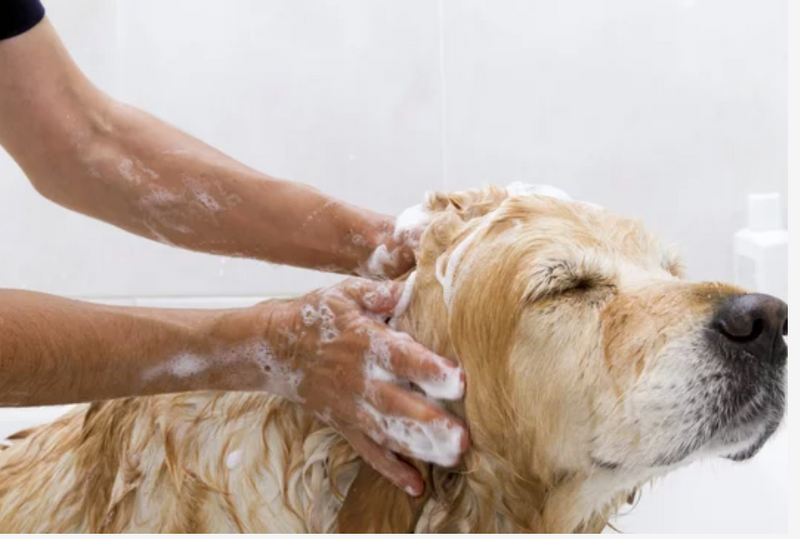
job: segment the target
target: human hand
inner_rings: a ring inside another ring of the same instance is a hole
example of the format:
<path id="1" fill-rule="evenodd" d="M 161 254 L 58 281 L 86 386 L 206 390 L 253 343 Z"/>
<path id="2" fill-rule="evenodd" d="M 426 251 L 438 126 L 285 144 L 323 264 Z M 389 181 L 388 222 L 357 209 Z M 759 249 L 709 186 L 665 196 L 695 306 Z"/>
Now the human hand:
<path id="1" fill-rule="evenodd" d="M 459 367 L 415 342 L 409 335 L 391 330 L 384 322 L 392 314 L 403 292 L 404 283 L 380 283 L 354 278 L 332 287 L 319 290 L 293 301 L 269 304 L 271 311 L 263 335 L 274 357 L 264 368 L 268 378 L 267 389 L 302 404 L 305 409 L 340 432 L 367 462 L 396 485 L 412 495 L 420 494 L 425 488 L 417 470 L 397 457 L 395 453 L 446 466 L 454 465 L 468 445 L 468 437 L 464 424 L 412 389 L 411 382 L 432 399 L 456 400 L 463 396 L 464 375 Z"/>
<path id="2" fill-rule="evenodd" d="M 370 252 L 368 257 L 358 270 L 359 275 L 372 278 L 394 278 L 402 275 L 415 266 L 415 252 L 418 247 L 421 235 L 430 218 L 420 204 L 407 209 L 401 213 L 393 223 L 387 218 L 374 227 L 371 235 L 375 248 Z"/>

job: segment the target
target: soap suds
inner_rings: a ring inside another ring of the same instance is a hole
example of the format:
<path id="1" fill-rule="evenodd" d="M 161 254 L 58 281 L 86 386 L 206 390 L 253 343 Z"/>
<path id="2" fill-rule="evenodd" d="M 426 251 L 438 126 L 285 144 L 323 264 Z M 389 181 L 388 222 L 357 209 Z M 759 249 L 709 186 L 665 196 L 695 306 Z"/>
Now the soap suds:
<path id="1" fill-rule="evenodd" d="M 507 192 L 509 197 L 515 197 L 535 195 L 547 196 L 564 201 L 573 201 L 573 200 L 566 192 L 553 186 L 538 184 L 525 184 L 521 182 L 515 182 L 506 187 Z M 595 203 L 584 201 L 574 201 L 581 204 L 596 210 L 601 210 L 605 208 Z"/>
<path id="2" fill-rule="evenodd" d="M 121 176 L 126 180 L 132 183 L 137 185 L 141 183 L 141 180 L 138 175 L 134 173 L 133 168 L 133 162 L 129 159 L 126 158 L 121 160 L 118 166 L 118 170 Z"/>
<path id="3" fill-rule="evenodd" d="M 379 245 L 372 253 L 368 259 L 366 267 L 368 273 L 363 276 L 373 276 L 380 277 L 385 276 L 384 268 L 392 266 L 394 262 L 393 258 L 385 245 Z"/>
<path id="4" fill-rule="evenodd" d="M 416 271 L 413 271 L 408 277 L 404 284 L 404 288 L 402 294 L 395 307 L 392 318 L 389 324 L 392 329 L 396 329 L 396 320 L 405 313 L 409 306 L 412 298 L 416 277 Z"/>
<path id="5" fill-rule="evenodd" d="M 263 341 L 253 341 L 242 345 L 227 347 L 221 347 L 206 356 L 201 356 L 187 352 L 182 352 L 157 365 L 147 368 L 142 372 L 141 377 L 146 383 L 166 375 L 172 377 L 182 379 L 189 378 L 201 375 L 213 368 L 217 368 L 236 363 L 242 359 L 255 362 L 265 374 L 265 391 L 295 402 L 304 402 L 297 391 L 304 377 L 304 372 L 291 369 L 285 362 L 277 359 L 270 345 Z"/>
<path id="6" fill-rule="evenodd" d="M 198 375 L 206 371 L 211 365 L 208 359 L 189 353 L 184 352 L 175 356 L 163 363 L 146 369 L 142 374 L 142 378 L 146 381 L 150 381 L 165 375 L 182 379 Z"/>
<path id="7" fill-rule="evenodd" d="M 515 182 L 506 187 L 507 192 L 509 197 L 516 197 L 536 195 L 547 196 L 561 200 L 568 201 L 572 200 L 570 196 L 565 192 L 552 186 L 537 184 L 525 184 L 521 182 Z"/>
<path id="8" fill-rule="evenodd" d="M 127 181 L 137 185 L 142 184 L 142 176 L 138 173 L 142 172 L 147 175 L 151 179 L 156 179 L 160 177 L 155 171 L 145 166 L 140 160 L 136 159 L 135 162 L 129 158 L 123 158 L 118 165 L 118 171 L 123 178 Z"/>
<path id="9" fill-rule="evenodd" d="M 339 331 L 336 325 L 335 314 L 325 301 L 321 298 L 316 307 L 311 304 L 306 304 L 301 307 L 301 318 L 304 326 L 308 328 L 318 325 L 319 339 L 320 345 L 317 352 L 321 354 L 321 348 L 322 344 L 330 344 L 339 337 Z"/>
<path id="10" fill-rule="evenodd" d="M 420 204 L 406 209 L 397 217 L 395 224 L 394 239 L 398 241 L 405 238 L 412 248 L 418 248 L 418 238 L 422 231 L 430 222 L 432 218 L 431 214 Z"/>
<path id="11" fill-rule="evenodd" d="M 460 368 L 451 366 L 438 356 L 430 355 L 429 360 L 435 362 L 440 374 L 425 381 L 415 381 L 421 390 L 429 397 L 434 399 L 455 400 L 463 398 L 464 386 Z M 364 355 L 364 372 L 366 380 L 390 381 L 402 385 L 409 382 L 400 379 L 390 372 L 391 362 L 391 351 L 388 341 L 370 331 L 369 336 L 369 346 Z M 397 342 L 402 345 L 404 341 L 410 343 L 414 341 L 407 333 L 391 331 Z"/>
<path id="12" fill-rule="evenodd" d="M 184 184 L 189 188 L 197 203 L 210 213 L 216 213 L 223 210 L 223 208 L 215 198 L 196 180 L 192 178 L 186 177 L 184 180 Z"/>
<path id="13" fill-rule="evenodd" d="M 228 454 L 225 461 L 226 468 L 230 470 L 235 468 L 239 466 L 242 460 L 242 450 L 235 450 Z"/>
<path id="14" fill-rule="evenodd" d="M 428 225 L 432 218 L 431 214 L 421 205 L 416 205 L 403 211 L 396 219 L 393 234 L 393 241 L 416 250 L 419 246 L 419 238 L 424 228 Z M 359 269 L 357 273 L 365 277 L 386 277 L 386 268 L 393 268 L 397 266 L 400 248 L 390 251 L 385 244 L 381 244 L 371 253 L 364 267 Z"/>
<path id="15" fill-rule="evenodd" d="M 425 381 L 420 381 L 417 385 L 429 396 L 435 399 L 452 400 L 457 400 L 462 398 L 464 394 L 464 383 L 461 377 L 461 369 L 452 367 L 440 361 L 437 361 L 441 374 L 441 376 Z"/>
<path id="16" fill-rule="evenodd" d="M 320 332 L 320 341 L 325 344 L 331 343 L 339 336 L 339 332 L 335 324 L 335 316 L 333 312 L 327 304 L 321 301 L 319 304 L 319 317 L 321 322 L 319 330 Z"/>
<path id="17" fill-rule="evenodd" d="M 445 255 L 441 255 L 437 260 L 436 267 L 436 276 L 443 290 L 444 300 L 447 307 L 449 309 L 452 299 L 454 280 L 456 270 L 461 259 L 478 233 L 483 230 L 483 227 L 479 227 L 467 236 L 451 253 L 445 264 Z M 485 217 L 489 223 L 490 213 Z"/>
<path id="18" fill-rule="evenodd" d="M 363 300 L 366 306 L 370 309 L 376 309 L 381 305 L 386 303 L 391 297 L 391 290 L 388 284 L 384 283 L 376 287 L 376 290 L 369 292 L 363 296 Z"/>
<path id="19" fill-rule="evenodd" d="M 303 322 L 306 327 L 309 327 L 313 325 L 319 317 L 319 314 L 315 308 L 309 304 L 305 304 L 301 309 L 301 315 Z"/>
<path id="20" fill-rule="evenodd" d="M 375 380 L 392 381 L 396 378 L 388 370 L 391 359 L 391 353 L 388 342 L 381 338 L 375 335 L 374 331 L 370 331 L 369 336 L 370 341 L 368 350 L 364 353 L 365 367 L 365 375 L 368 380 Z"/>
<path id="21" fill-rule="evenodd" d="M 146 174 L 152 179 L 158 179 L 159 175 L 153 170 L 145 166 L 141 161 L 137 160 L 136 163 L 137 167 Z"/>
<path id="22" fill-rule="evenodd" d="M 429 422 L 424 422 L 392 416 L 383 415 L 370 405 L 363 401 L 359 404 L 377 424 L 379 432 L 373 434 L 379 439 L 385 437 L 393 440 L 406 448 L 413 457 L 443 466 L 453 466 L 458 462 L 461 452 L 463 429 L 449 425 L 446 421 L 440 420 Z"/>
<path id="23" fill-rule="evenodd" d="M 292 370 L 287 364 L 276 357 L 271 347 L 266 342 L 255 342 L 245 347 L 240 354 L 256 362 L 266 374 L 265 391 L 285 398 L 294 402 L 304 402 L 297 391 L 304 377 L 304 372 Z"/>

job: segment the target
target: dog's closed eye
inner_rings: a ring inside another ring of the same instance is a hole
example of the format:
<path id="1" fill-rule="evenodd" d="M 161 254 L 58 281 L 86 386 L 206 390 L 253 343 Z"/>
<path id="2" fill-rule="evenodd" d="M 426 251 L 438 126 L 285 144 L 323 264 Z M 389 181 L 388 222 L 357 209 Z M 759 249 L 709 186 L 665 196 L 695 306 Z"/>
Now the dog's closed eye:
<path id="1" fill-rule="evenodd" d="M 533 303 L 544 298 L 549 298 L 570 293 L 579 293 L 588 292 L 601 287 L 608 288 L 613 286 L 613 274 L 608 264 L 601 260 L 590 256 L 585 256 L 577 259 L 561 259 L 547 260 L 535 268 L 530 276 L 529 283 L 525 296 L 525 303 Z"/>

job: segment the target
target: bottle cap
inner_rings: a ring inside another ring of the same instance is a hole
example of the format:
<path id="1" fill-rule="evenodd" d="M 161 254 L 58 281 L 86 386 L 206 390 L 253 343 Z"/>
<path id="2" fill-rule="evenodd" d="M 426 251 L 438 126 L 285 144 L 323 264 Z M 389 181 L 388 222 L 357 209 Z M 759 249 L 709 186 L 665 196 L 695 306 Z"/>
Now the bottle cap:
<path id="1" fill-rule="evenodd" d="M 782 226 L 780 198 L 780 194 L 776 192 L 775 193 L 755 194 L 748 195 L 748 227 L 751 231 L 758 232 L 762 232 L 776 230 L 780 230 Z"/>

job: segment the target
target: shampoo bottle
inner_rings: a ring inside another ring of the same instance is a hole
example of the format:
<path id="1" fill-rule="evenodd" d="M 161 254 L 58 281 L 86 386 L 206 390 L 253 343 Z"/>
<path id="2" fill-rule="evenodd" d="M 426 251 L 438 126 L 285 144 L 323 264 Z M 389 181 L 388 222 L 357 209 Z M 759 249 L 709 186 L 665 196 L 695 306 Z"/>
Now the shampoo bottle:
<path id="1" fill-rule="evenodd" d="M 734 272 L 736 284 L 751 291 L 769 294 L 788 302 L 788 231 L 782 226 L 781 204 L 779 193 L 751 194 L 748 198 L 748 227 L 739 231 L 734 235 Z"/>

